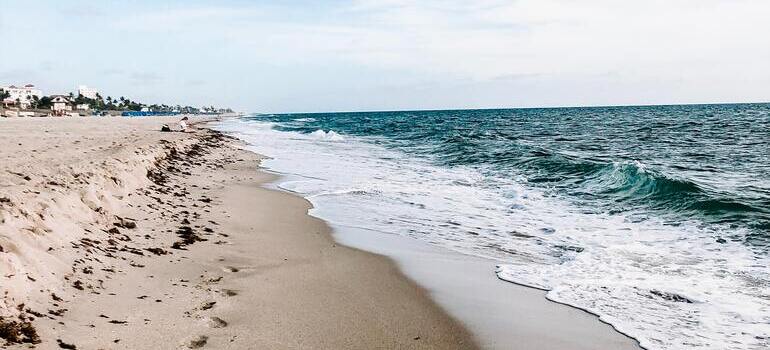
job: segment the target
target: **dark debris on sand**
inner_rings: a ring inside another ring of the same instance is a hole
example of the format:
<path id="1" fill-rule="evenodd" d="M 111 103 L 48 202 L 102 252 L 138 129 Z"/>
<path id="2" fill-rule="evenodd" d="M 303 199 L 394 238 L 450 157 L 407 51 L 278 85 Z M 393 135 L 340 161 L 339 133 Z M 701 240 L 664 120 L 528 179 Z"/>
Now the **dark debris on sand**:
<path id="1" fill-rule="evenodd" d="M 200 241 L 206 241 L 207 239 L 203 238 L 199 235 L 189 226 L 182 226 L 177 229 L 176 234 L 182 239 L 172 244 L 172 248 L 177 249 L 184 249 L 185 246 L 193 244 Z"/>
<path id="2" fill-rule="evenodd" d="M 57 343 L 60 348 L 65 349 L 67 349 L 74 350 L 78 348 L 73 344 L 67 343 L 60 339 L 57 339 Z"/>
<path id="3" fill-rule="evenodd" d="M 24 343 L 33 344 L 37 344 L 41 342 L 36 330 L 32 324 L 30 319 L 23 313 L 15 319 L 0 317 L 0 339 L 5 340 L 7 344 L 20 344 Z"/>
<path id="4" fill-rule="evenodd" d="M 171 248 L 184 250 L 189 245 L 208 240 L 201 236 L 210 235 L 215 230 L 193 222 L 202 219 L 197 211 L 189 212 L 183 208 L 195 207 L 206 212 L 212 205 L 213 200 L 207 196 L 193 198 L 183 184 L 175 180 L 190 176 L 194 170 L 220 169 L 234 160 L 230 157 L 204 157 L 211 154 L 214 148 L 219 148 L 232 138 L 214 131 L 201 131 L 195 143 L 185 149 L 177 149 L 174 143 L 167 141 L 160 142 L 166 154 L 156 159 L 154 165 L 146 174 L 151 183 L 139 192 L 150 200 L 146 207 L 162 217 L 170 217 L 183 223 L 174 231 L 150 233 L 139 229 L 137 220 L 116 215 L 110 218 L 109 224 L 99 232 L 87 230 L 89 237 L 70 242 L 71 247 L 80 252 L 82 256 L 73 262 L 71 275 L 64 278 L 73 290 L 100 295 L 104 280 L 121 271 L 120 265 L 114 265 L 112 261 L 124 261 L 134 268 L 145 267 L 140 259 L 171 254 L 169 250 L 148 243 L 156 239 L 177 238 Z M 20 317 L 0 317 L 0 338 L 7 344 L 39 344 L 41 340 L 33 324 L 36 318 L 48 318 L 61 317 L 67 310 L 59 305 L 68 302 L 51 292 L 49 301 L 54 305 L 44 313 L 38 313 L 20 306 Z M 187 344 L 192 348 L 203 347 L 209 338 L 201 336 Z M 57 347 L 64 349 L 78 349 L 75 345 L 56 338 Z M 15 205 L 10 197 L 0 195 L 0 207 L 9 207 Z M 228 324 L 220 319 L 215 319 L 214 324 L 218 327 L 224 327 Z M 215 304 L 211 302 L 203 305 L 203 309 L 211 309 Z M 110 324 L 126 324 L 126 321 L 110 320 Z M 104 209 L 100 207 L 93 210 L 104 215 Z M 112 179 L 119 185 L 120 179 Z M 212 225 L 219 225 L 213 221 L 208 221 Z M 52 186 L 61 184 L 50 182 Z M 5 249 L 0 246 L 0 253 Z"/>

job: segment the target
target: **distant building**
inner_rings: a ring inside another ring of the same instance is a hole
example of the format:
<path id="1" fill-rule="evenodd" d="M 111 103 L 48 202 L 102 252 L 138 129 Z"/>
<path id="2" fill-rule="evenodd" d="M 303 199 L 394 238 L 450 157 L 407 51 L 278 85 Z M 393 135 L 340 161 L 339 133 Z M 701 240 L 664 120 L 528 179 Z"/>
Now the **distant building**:
<path id="1" fill-rule="evenodd" d="M 78 88 L 78 94 L 90 99 L 97 99 L 98 91 L 98 90 L 91 88 L 88 87 L 84 85 L 80 85 Z"/>
<path id="2" fill-rule="evenodd" d="M 89 111 L 90 109 L 90 105 L 88 104 L 77 104 L 76 107 L 77 110 L 82 111 Z"/>
<path id="3" fill-rule="evenodd" d="M 1 101 L 0 102 L 0 106 L 7 108 L 15 105 L 16 104 L 15 100 L 11 100 L 10 98 L 6 98 Z"/>
<path id="4" fill-rule="evenodd" d="M 4 106 L 8 106 L 13 105 L 23 109 L 29 108 L 34 100 L 38 99 L 42 96 L 42 92 L 33 85 L 29 84 L 20 87 L 13 85 L 1 89 L 7 92 L 10 96 L 3 100 L 2 102 Z"/>
<path id="5" fill-rule="evenodd" d="M 72 102 L 67 96 L 61 95 L 51 95 L 51 109 L 54 115 L 65 115 L 67 112 L 72 110 Z"/>

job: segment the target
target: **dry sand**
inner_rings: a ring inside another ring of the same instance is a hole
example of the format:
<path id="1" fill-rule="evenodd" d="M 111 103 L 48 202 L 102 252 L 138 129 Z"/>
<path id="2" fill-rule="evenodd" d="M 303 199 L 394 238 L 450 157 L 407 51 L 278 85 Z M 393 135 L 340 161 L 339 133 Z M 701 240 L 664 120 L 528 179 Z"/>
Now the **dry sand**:
<path id="1" fill-rule="evenodd" d="M 138 119 L 113 118 L 0 119 L 0 336 L 8 340 L 37 342 L 36 348 L 123 349 L 223 348 L 242 349 L 338 349 L 342 348 L 391 349 L 475 349 L 474 338 L 430 299 L 422 289 L 401 274 L 388 258 L 335 244 L 327 224 L 307 215 L 309 203 L 297 197 L 259 187 L 272 176 L 257 171 L 258 156 L 235 148 L 234 141 L 207 130 L 185 133 L 159 133 L 160 125 L 176 121 L 168 118 Z M 7 346 L 26 348 L 28 343 Z"/>

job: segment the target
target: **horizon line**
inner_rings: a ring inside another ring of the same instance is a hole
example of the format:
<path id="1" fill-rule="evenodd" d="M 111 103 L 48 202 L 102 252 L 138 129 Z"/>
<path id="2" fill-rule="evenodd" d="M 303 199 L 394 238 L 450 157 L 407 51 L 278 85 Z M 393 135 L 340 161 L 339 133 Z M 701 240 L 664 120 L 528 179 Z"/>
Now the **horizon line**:
<path id="1" fill-rule="evenodd" d="M 640 104 L 594 105 L 572 106 L 568 105 L 560 106 L 521 107 L 492 107 L 470 108 L 454 108 L 416 109 L 373 110 L 340 111 L 294 112 L 246 112 L 246 114 L 281 114 L 285 115 L 298 114 L 323 114 L 346 113 L 374 113 L 397 112 L 426 112 L 449 111 L 473 111 L 496 110 L 538 109 L 565 109 L 588 108 L 611 108 L 634 107 L 654 107 L 677 106 L 694 106 L 717 105 L 741 105 L 764 104 L 770 104 L 770 100 L 763 102 L 719 102 L 697 103 L 673 103 L 651 104 Z"/>

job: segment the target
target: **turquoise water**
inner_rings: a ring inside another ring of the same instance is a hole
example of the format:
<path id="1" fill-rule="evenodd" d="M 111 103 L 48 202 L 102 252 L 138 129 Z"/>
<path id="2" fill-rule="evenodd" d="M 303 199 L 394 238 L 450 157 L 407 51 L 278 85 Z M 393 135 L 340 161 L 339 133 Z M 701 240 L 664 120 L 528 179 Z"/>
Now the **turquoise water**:
<path id="1" fill-rule="evenodd" d="M 380 144 L 428 159 L 440 166 L 472 166 L 487 175 L 499 177 L 523 177 L 527 184 L 546 189 L 550 195 L 562 196 L 593 212 L 634 212 L 642 221 L 646 215 L 662 216 L 671 224 L 698 219 L 705 225 L 722 224 L 748 229 L 738 234 L 723 231 L 714 238 L 734 240 L 758 246 L 764 252 L 770 242 L 770 104 L 722 105 L 540 109 L 354 113 L 307 114 L 277 115 L 259 118 L 281 123 L 278 129 L 308 133 L 318 130 L 332 130 L 341 134 L 381 137 Z M 312 118 L 311 122 L 291 123 L 298 118 Z"/>
<path id="2" fill-rule="evenodd" d="M 256 151 L 274 158 L 265 162 L 268 168 L 291 175 L 281 186 L 306 196 L 316 207 L 312 213 L 343 227 L 355 227 L 416 238 L 457 251 L 501 261 L 496 272 L 501 279 L 548 290 L 548 298 L 593 312 L 650 349 L 762 349 L 770 347 L 770 179 L 770 105 L 764 104 L 668 106 L 300 114 L 250 116 L 221 126 L 247 142 Z"/>

